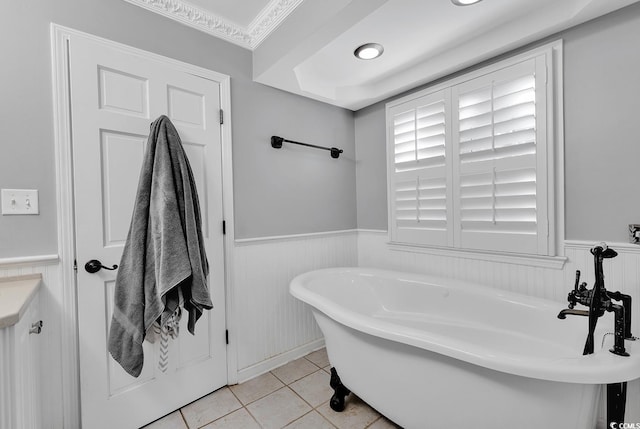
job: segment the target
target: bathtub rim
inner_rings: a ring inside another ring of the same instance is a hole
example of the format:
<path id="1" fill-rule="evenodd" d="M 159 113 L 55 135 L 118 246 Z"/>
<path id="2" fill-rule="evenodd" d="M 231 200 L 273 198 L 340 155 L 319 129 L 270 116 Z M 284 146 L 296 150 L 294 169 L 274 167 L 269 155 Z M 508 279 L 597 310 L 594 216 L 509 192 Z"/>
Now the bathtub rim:
<path id="1" fill-rule="evenodd" d="M 530 302 L 560 310 L 564 305 L 554 301 L 504 290 L 491 288 L 475 283 L 435 276 L 372 268 L 343 267 L 315 270 L 298 275 L 290 283 L 290 294 L 345 326 L 368 334 L 442 354 L 450 357 L 498 371 L 521 376 L 551 381 L 585 384 L 606 384 L 634 380 L 640 378 L 640 343 L 626 340 L 625 345 L 631 356 L 625 357 L 614 355 L 604 348 L 591 355 L 566 358 L 532 358 L 526 361 L 516 358 L 521 356 L 513 355 L 513 359 L 507 359 L 511 355 L 496 356 L 481 350 L 471 350 L 459 341 L 435 335 L 428 338 L 412 335 L 411 330 L 403 327 L 404 333 L 398 331 L 394 323 L 358 314 L 305 287 L 308 282 L 324 275 L 365 275 L 381 276 L 388 279 L 434 283 L 461 290 L 467 287 L 473 287 L 473 293 L 496 297 L 526 298 Z"/>

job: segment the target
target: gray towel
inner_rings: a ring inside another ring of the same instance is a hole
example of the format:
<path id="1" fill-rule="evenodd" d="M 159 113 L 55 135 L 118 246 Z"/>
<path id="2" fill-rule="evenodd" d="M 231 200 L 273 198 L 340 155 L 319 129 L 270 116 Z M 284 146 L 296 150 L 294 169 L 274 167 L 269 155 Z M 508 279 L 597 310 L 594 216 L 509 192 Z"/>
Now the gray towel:
<path id="1" fill-rule="evenodd" d="M 184 301 L 183 305 L 188 314 L 188 329 L 193 335 L 196 322 L 205 309 L 212 309 L 212 304 L 207 284 L 208 266 L 201 229 L 200 209 L 193 175 L 179 136 L 174 126 L 166 116 L 162 116 L 152 123 L 138 186 L 132 219 L 116 280 L 113 313 L 109 335 L 108 348 L 111 355 L 128 373 L 135 377 L 141 373 L 144 359 L 142 345 L 147 331 L 157 319 L 161 326 L 178 309 L 181 294 Z"/>

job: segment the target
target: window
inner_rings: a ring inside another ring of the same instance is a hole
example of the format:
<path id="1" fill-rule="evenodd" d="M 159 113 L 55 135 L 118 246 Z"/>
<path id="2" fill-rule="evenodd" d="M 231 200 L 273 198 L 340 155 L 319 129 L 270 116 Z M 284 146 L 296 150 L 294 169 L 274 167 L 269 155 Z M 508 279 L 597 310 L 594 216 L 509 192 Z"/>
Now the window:
<path id="1" fill-rule="evenodd" d="M 547 47 L 488 67 L 387 104 L 389 208 L 389 229 L 392 242 L 417 245 L 536 255 L 555 255 L 554 230 L 554 124 L 552 49 Z"/>

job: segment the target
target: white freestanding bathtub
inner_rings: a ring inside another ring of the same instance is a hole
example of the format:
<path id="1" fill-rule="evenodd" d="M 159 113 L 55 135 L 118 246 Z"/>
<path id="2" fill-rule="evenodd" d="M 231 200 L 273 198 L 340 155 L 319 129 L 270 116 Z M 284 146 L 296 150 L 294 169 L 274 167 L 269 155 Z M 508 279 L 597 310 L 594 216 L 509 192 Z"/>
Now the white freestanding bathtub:
<path id="1" fill-rule="evenodd" d="M 613 320 L 609 313 L 599 320 L 596 332 L 596 352 L 590 356 L 581 356 L 587 333 L 587 318 L 572 316 L 560 321 L 556 314 L 566 306 L 559 303 L 448 279 L 373 269 L 341 268 L 313 271 L 296 277 L 289 286 L 292 295 L 313 307 L 315 318 L 324 335 L 329 359 L 344 385 L 388 418 L 406 429 L 479 428 L 582 429 L 595 428 L 601 385 L 640 378 L 640 344 L 625 340 L 630 357 L 622 357 L 609 353 L 614 337 L 603 335 L 613 330 Z"/>

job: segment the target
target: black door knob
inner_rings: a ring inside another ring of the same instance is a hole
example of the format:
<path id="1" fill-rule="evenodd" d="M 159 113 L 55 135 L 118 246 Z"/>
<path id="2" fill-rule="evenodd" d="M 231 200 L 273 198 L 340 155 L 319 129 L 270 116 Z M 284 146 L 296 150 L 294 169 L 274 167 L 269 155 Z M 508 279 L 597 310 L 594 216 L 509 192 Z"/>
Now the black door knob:
<path id="1" fill-rule="evenodd" d="M 110 270 L 114 270 L 118 268 L 118 265 L 114 265 L 110 268 L 102 265 L 102 263 L 98 260 L 89 260 L 85 265 L 85 270 L 89 273 L 95 273 L 99 271 L 101 269 Z"/>

